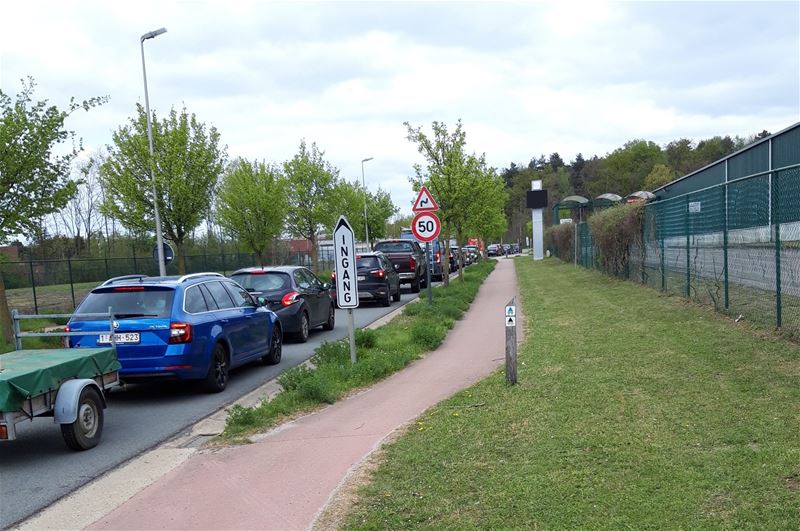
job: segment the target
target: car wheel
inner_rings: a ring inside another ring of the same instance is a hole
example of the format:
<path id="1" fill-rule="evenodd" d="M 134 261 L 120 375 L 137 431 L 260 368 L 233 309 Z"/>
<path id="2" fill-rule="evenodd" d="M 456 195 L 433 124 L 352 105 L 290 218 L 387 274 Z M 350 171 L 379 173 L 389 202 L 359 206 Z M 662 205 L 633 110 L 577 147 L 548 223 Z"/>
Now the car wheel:
<path id="1" fill-rule="evenodd" d="M 396 291 L 395 292 L 392 296 L 394 301 L 397 302 L 401 300 L 401 294 L 400 287 L 400 283 L 398 282 Z"/>
<path id="2" fill-rule="evenodd" d="M 333 330 L 335 326 L 335 309 L 333 304 L 331 304 L 327 321 L 322 326 L 324 330 Z"/>
<path id="3" fill-rule="evenodd" d="M 300 317 L 300 326 L 299 330 L 296 334 L 296 338 L 299 343 L 304 343 L 308 340 L 309 334 L 309 319 L 307 313 L 303 311 Z"/>
<path id="4" fill-rule="evenodd" d="M 280 325 L 276 323 L 273 328 L 272 336 L 269 349 L 266 355 L 261 358 L 260 360 L 263 365 L 276 365 L 280 363 L 282 356 L 282 352 L 283 334 Z"/>
<path id="5" fill-rule="evenodd" d="M 229 375 L 229 368 L 227 352 L 223 344 L 217 343 L 212 354 L 208 372 L 205 382 L 205 386 L 208 391 L 214 393 L 222 392 L 226 388 Z"/>
<path id="6" fill-rule="evenodd" d="M 89 449 L 94 447 L 99 443 L 103 428 L 103 402 L 96 388 L 87 385 L 81 392 L 79 399 L 77 417 L 73 423 L 61 425 L 62 435 L 67 446 L 71 449 L 80 451 Z"/>
<path id="7" fill-rule="evenodd" d="M 412 293 L 419 293 L 420 289 L 420 284 L 421 282 L 419 277 L 418 277 L 411 281 L 411 289 Z"/>
<path id="8" fill-rule="evenodd" d="M 383 307 L 387 307 L 391 305 L 391 288 L 390 284 L 387 283 L 386 290 L 386 294 L 384 298 L 382 298 L 380 302 Z"/>

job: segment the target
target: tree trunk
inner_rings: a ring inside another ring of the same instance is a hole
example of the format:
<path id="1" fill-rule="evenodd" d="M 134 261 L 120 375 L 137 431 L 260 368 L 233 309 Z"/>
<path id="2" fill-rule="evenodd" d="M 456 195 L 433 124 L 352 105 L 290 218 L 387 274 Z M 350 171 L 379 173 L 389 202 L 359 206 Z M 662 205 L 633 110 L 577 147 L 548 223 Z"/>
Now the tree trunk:
<path id="1" fill-rule="evenodd" d="M 459 257 L 458 269 L 459 275 L 459 281 L 464 283 L 464 259 L 463 252 L 462 248 L 464 244 L 463 232 L 459 229 L 456 234 L 457 244 L 459 246 L 457 254 Z"/>
<path id="2" fill-rule="evenodd" d="M 317 250 L 317 238 L 315 233 L 312 233 L 309 239 L 311 246 L 310 252 L 311 252 L 312 271 L 316 274 L 320 273 L 319 272 L 319 268 Z"/>
<path id="3" fill-rule="evenodd" d="M 176 249 L 175 250 L 176 255 L 175 257 L 177 265 L 179 275 L 186 275 L 186 269 L 185 258 L 184 253 L 183 242 L 177 242 L 176 240 L 175 245 Z"/>
<path id="4" fill-rule="evenodd" d="M 449 286 L 449 233 L 445 240 L 445 242 L 442 259 L 442 272 L 443 284 L 445 287 Z"/>
<path id="5" fill-rule="evenodd" d="M 13 327 L 11 315 L 8 306 L 3 276 L 1 271 L 0 273 L 0 332 L 2 332 L 3 340 L 7 343 L 13 342 Z"/>

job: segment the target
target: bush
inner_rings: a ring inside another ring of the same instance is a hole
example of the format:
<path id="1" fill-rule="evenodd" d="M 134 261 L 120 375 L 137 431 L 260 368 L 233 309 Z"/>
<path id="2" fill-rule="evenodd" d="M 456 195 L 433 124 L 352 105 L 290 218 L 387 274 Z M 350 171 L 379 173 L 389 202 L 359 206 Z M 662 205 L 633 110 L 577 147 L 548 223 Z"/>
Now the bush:
<path id="1" fill-rule="evenodd" d="M 377 340 L 377 335 L 375 331 L 370 329 L 357 329 L 355 332 L 355 340 L 357 348 L 362 348 L 367 349 L 375 347 Z"/>
<path id="2" fill-rule="evenodd" d="M 594 244 L 598 251 L 600 264 L 607 273 L 618 276 L 626 271 L 631 246 L 641 247 L 644 207 L 640 204 L 624 204 L 614 206 L 591 215 L 587 220 Z"/>
<path id="3" fill-rule="evenodd" d="M 423 349 L 427 351 L 435 350 L 443 341 L 450 326 L 444 327 L 429 321 L 417 320 L 411 325 L 411 332 L 414 343 Z"/>
<path id="4" fill-rule="evenodd" d="M 277 381 L 283 388 L 285 390 L 289 391 L 298 389 L 302 381 L 308 378 L 313 372 L 305 366 L 300 365 L 288 369 L 278 376 Z"/>
<path id="5" fill-rule="evenodd" d="M 546 230 L 546 237 L 552 241 L 556 256 L 563 261 L 568 262 L 573 261 L 575 252 L 574 247 L 574 238 L 575 226 L 572 224 L 562 224 L 550 227 Z"/>

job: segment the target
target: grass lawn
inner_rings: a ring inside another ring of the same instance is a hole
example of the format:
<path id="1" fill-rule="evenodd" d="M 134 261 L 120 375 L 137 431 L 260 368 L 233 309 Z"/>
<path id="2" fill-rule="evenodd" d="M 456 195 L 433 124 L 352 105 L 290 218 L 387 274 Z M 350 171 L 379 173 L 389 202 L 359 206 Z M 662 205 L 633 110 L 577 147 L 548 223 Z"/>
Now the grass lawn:
<path id="1" fill-rule="evenodd" d="M 800 346 L 763 334 L 678 298 L 551 259 L 536 263 L 524 258 L 515 260 L 527 326 L 526 340 L 519 350 L 519 385 L 507 387 L 501 371 L 427 412 L 400 438 L 384 450 L 384 459 L 346 520 L 347 528 L 385 529 L 428 528 L 473 529 L 525 528 L 614 529 L 626 528 L 797 529 L 800 524 Z"/>

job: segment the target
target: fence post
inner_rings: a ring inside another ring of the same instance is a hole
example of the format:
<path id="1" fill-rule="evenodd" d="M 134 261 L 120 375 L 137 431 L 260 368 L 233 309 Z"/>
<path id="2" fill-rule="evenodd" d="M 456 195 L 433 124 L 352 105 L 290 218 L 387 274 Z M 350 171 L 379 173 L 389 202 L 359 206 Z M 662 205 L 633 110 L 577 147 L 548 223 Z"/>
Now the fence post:
<path id="1" fill-rule="evenodd" d="M 641 227 L 641 233 L 640 237 L 641 245 L 641 283 L 646 285 L 646 275 L 645 271 L 646 265 L 646 239 L 645 241 L 646 233 L 645 226 L 647 218 L 647 209 L 643 205 L 643 213 Z"/>
<path id="2" fill-rule="evenodd" d="M 517 357 L 516 334 L 516 311 L 515 296 L 507 304 L 504 312 L 505 328 L 505 375 L 506 383 L 512 385 L 517 384 Z"/>
<path id="3" fill-rule="evenodd" d="M 223 253 L 221 253 L 221 262 L 223 271 L 222 275 L 227 275 L 225 264 L 225 254 Z"/>
<path id="4" fill-rule="evenodd" d="M 690 246 L 689 223 L 689 197 L 687 194 L 684 216 L 685 221 L 684 225 L 686 236 L 686 297 L 691 298 L 690 287 L 691 276 L 690 263 Z"/>
<path id="5" fill-rule="evenodd" d="M 781 328 L 782 324 L 781 276 L 781 245 L 780 228 L 781 216 L 778 173 L 773 178 L 771 173 L 772 200 L 775 204 L 771 214 L 771 219 L 775 225 L 775 255 L 776 277 L 776 320 L 777 328 Z"/>
<path id="6" fill-rule="evenodd" d="M 724 214 L 723 237 L 723 258 L 724 262 L 723 266 L 724 272 L 724 306 L 725 310 L 729 310 L 729 285 L 728 256 L 728 186 L 727 182 L 724 187 Z"/>
<path id="7" fill-rule="evenodd" d="M 38 304 L 36 291 L 34 271 L 33 269 L 32 260 L 29 263 L 29 269 L 32 289 L 34 302 L 34 313 L 38 315 Z"/>
<path id="8" fill-rule="evenodd" d="M 11 314 L 12 312 L 13 327 L 15 347 L 16 350 L 22 350 L 22 340 L 20 336 L 20 322 L 18 317 L 18 313 L 19 313 L 17 309 L 12 309 Z"/>
<path id="9" fill-rule="evenodd" d="M 104 258 L 105 268 L 106 278 L 110 278 L 109 266 L 108 265 L 108 260 L 107 256 L 105 257 Z"/>
<path id="10" fill-rule="evenodd" d="M 135 252 L 132 256 L 133 264 L 134 274 L 138 274 L 137 260 L 136 259 Z"/>
<path id="11" fill-rule="evenodd" d="M 67 260 L 69 278 L 71 293 L 72 302 L 73 310 L 76 306 L 75 299 L 74 286 L 72 270 L 71 264 L 71 260 L 69 257 Z"/>
<path id="12" fill-rule="evenodd" d="M 660 235 L 660 258 L 661 280 L 661 288 L 662 292 L 667 290 L 666 289 L 665 262 L 665 253 L 664 230 L 661 226 L 663 219 L 663 215 L 659 217 L 658 212 L 659 208 L 657 211 L 656 228 L 658 237 Z"/>

